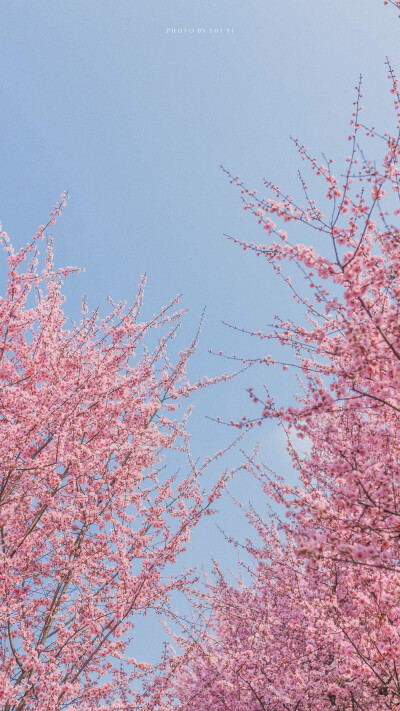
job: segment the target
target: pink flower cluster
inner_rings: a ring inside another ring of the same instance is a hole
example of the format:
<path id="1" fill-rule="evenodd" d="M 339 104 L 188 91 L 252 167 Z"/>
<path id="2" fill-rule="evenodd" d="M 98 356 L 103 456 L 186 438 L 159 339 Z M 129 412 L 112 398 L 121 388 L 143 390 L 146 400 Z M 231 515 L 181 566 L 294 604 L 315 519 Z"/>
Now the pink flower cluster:
<path id="1" fill-rule="evenodd" d="M 286 513 L 283 520 L 276 514 L 247 512 L 258 539 L 245 545 L 250 562 L 244 562 L 243 580 L 234 586 L 216 567 L 216 580 L 195 598 L 196 620 L 175 637 L 180 651 L 165 659 L 164 672 L 153 685 L 155 706 L 161 710 L 264 711 L 395 711 L 400 705 L 400 230 L 390 216 L 400 213 L 400 100 L 398 82 L 388 63 L 397 127 L 395 135 L 382 134 L 361 125 L 361 89 L 358 85 L 352 124 L 351 149 L 343 182 L 334 176 L 331 161 L 320 164 L 296 141 L 301 158 L 326 186 L 327 209 L 322 212 L 310 197 L 305 180 L 300 178 L 306 202 L 302 205 L 268 182 L 275 196 L 263 200 L 228 173 L 229 179 L 240 188 L 245 210 L 251 212 L 270 238 L 267 244 L 242 243 L 242 247 L 264 258 L 286 282 L 303 314 L 302 324 L 277 318 L 269 333 L 252 332 L 261 342 L 272 338 L 292 354 L 283 364 L 302 374 L 302 389 L 295 406 L 278 407 L 271 395 L 249 391 L 257 415 L 233 423 L 239 428 L 249 428 L 268 419 L 275 419 L 288 435 L 288 449 L 300 483 L 292 487 L 250 457 L 248 466 L 259 480 L 268 501 L 275 501 Z M 362 132 L 379 137 L 386 151 L 380 166 L 366 159 L 358 148 Z M 316 245 L 295 244 L 278 223 L 305 223 L 317 237 Z M 299 289 L 284 273 L 285 265 L 298 265 L 301 276 Z M 302 456 L 290 441 L 293 434 L 309 442 L 309 451 Z M 269 367 L 278 363 L 263 354 L 258 361 Z M 301 294 L 305 282 L 312 297 Z"/>
<path id="2" fill-rule="evenodd" d="M 39 268 L 39 245 L 47 226 L 52 225 L 66 203 L 66 194 L 29 244 L 15 253 L 5 232 L 0 233 L 8 261 L 8 282 L 5 295 L 0 299 L 0 439 L 1 461 L 0 488 L 0 701 L 3 711 L 71 709 L 75 711 L 130 708 L 135 697 L 133 682 L 147 672 L 148 665 L 123 658 L 137 616 L 150 610 L 167 614 L 170 591 L 186 589 L 191 574 L 167 575 L 165 570 L 185 547 L 193 527 L 221 492 L 227 476 L 222 476 L 207 496 L 198 483 L 202 469 L 191 462 L 185 477 L 178 481 L 165 456 L 170 451 L 188 453 L 186 418 L 173 415 L 183 396 L 208 382 L 189 385 L 185 373 L 187 361 L 195 349 L 197 339 L 171 364 L 166 349 L 180 324 L 182 312 L 177 310 L 178 296 L 147 323 L 140 319 L 144 282 L 140 283 L 135 303 L 128 309 L 124 303 L 112 304 L 111 312 L 101 319 L 96 311 L 90 315 L 83 301 L 81 322 L 69 325 L 63 311 L 62 278 L 76 269 L 55 269 L 50 239 L 43 267 Z M 152 351 L 143 344 L 154 329 L 161 329 Z"/>

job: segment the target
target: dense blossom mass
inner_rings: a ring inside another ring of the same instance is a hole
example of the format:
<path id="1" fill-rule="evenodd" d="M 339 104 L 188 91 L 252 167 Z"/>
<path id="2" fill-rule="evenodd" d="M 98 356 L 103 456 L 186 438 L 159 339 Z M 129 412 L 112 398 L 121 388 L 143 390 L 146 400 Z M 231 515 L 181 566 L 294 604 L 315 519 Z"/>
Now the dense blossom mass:
<path id="1" fill-rule="evenodd" d="M 55 269 L 50 238 L 43 267 L 37 250 L 45 230 L 44 225 L 27 246 L 15 253 L 5 232 L 1 235 L 8 262 L 8 287 L 0 302 L 1 337 L 0 350 L 1 413 L 0 422 L 1 471 L 0 488 L 0 706 L 3 711 L 72 709 L 78 711 L 125 708 L 133 693 L 133 682 L 147 666 L 124 655 L 137 613 L 167 611 L 170 591 L 187 587 L 189 574 L 167 575 L 166 568 L 184 548 L 194 525 L 207 510 L 224 482 L 222 477 L 207 497 L 198 486 L 201 469 L 192 463 L 185 477 L 176 478 L 171 460 L 163 462 L 165 452 L 181 452 L 188 458 L 188 438 L 185 427 L 186 417 L 176 417 L 180 399 L 205 382 L 189 385 L 185 373 L 187 360 L 195 348 L 195 341 L 171 364 L 166 347 L 178 329 L 182 313 L 177 308 L 178 297 L 146 323 L 139 319 L 144 286 L 141 282 L 134 305 L 111 304 L 111 312 L 102 319 L 83 304 L 81 322 L 69 326 L 63 311 L 61 279 L 75 269 Z M 49 226 L 53 225 L 67 199 L 65 194 L 50 216 Z"/>
<path id="2" fill-rule="evenodd" d="M 253 214 L 269 239 L 265 244 L 239 243 L 246 249 L 267 260 L 289 288 L 304 317 L 294 321 L 277 318 L 270 331 L 251 333 L 263 343 L 272 338 L 286 348 L 286 358 L 279 363 L 268 356 L 259 357 L 260 363 L 298 371 L 302 387 L 294 406 L 280 407 L 269 393 L 250 390 L 254 415 L 232 423 L 244 430 L 272 418 L 285 430 L 299 483 L 293 487 L 251 458 L 248 465 L 260 481 L 265 494 L 286 516 L 248 514 L 257 534 L 256 541 L 245 544 L 251 563 L 244 562 L 245 573 L 241 583 L 234 585 L 216 568 L 216 581 L 196 596 L 196 623 L 175 638 L 181 652 L 164 659 L 164 667 L 152 690 L 159 709 L 262 711 L 393 711 L 400 707 L 400 233 L 400 98 L 398 81 L 388 61 L 389 86 L 393 98 L 396 130 L 382 134 L 362 124 L 361 85 L 357 86 L 349 140 L 351 149 L 343 180 L 335 177 L 331 160 L 316 161 L 300 143 L 295 142 L 303 162 L 324 183 L 328 207 L 322 211 L 311 197 L 304 176 L 299 175 L 305 200 L 298 203 L 272 183 L 266 183 L 272 198 L 261 198 L 228 172 L 230 180 L 240 188 L 245 209 Z M 365 134 L 384 150 L 381 162 L 369 161 L 359 146 Z M 313 229 L 315 247 L 290 241 L 290 227 Z M 308 452 L 302 454 L 289 443 L 294 434 L 307 443 Z M 300 269 L 300 285 L 308 284 L 308 294 L 304 295 L 292 274 L 292 265 Z"/>

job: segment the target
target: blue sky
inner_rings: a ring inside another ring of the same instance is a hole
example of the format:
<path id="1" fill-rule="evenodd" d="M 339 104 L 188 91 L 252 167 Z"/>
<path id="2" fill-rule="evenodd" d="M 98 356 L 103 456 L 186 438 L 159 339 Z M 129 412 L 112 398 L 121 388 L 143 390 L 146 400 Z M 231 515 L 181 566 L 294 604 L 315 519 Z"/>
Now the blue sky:
<path id="1" fill-rule="evenodd" d="M 255 222 L 242 211 L 239 194 L 219 169 L 221 163 L 252 187 L 262 189 L 262 177 L 270 178 L 292 194 L 297 194 L 296 171 L 300 164 L 288 136 L 296 136 L 317 155 L 324 151 L 342 166 L 348 150 L 349 119 L 359 74 L 363 73 L 366 120 L 386 128 L 391 118 L 384 61 L 387 54 L 400 72 L 399 22 L 393 7 L 384 8 L 381 0 L 178 0 L 72 0 L 63 3 L 58 0 L 0 0 L 0 138 L 1 154 L 0 219 L 16 245 L 27 242 L 65 188 L 71 195 L 68 206 L 54 233 L 57 263 L 84 266 L 86 271 L 66 284 L 68 314 L 77 316 L 81 294 L 86 290 L 91 307 L 103 304 L 106 294 L 117 300 L 133 298 L 140 275 L 146 271 L 148 279 L 145 313 L 150 315 L 177 293 L 182 293 L 182 305 L 189 309 L 181 339 L 182 347 L 195 331 L 202 307 L 206 306 L 206 322 L 192 370 L 193 377 L 225 371 L 226 363 L 208 354 L 208 349 L 250 353 L 250 343 L 222 326 L 221 320 L 261 330 L 275 313 L 291 314 L 291 301 L 265 265 L 226 241 L 225 232 L 246 240 L 263 240 Z M 192 424 L 194 454 L 203 456 L 231 442 L 235 434 L 205 416 L 238 417 L 248 408 L 246 386 L 271 380 L 284 398 L 291 389 L 282 376 L 266 371 L 250 372 L 235 381 L 198 394 Z M 216 531 L 203 528 L 195 535 L 185 561 L 207 567 L 212 552 L 233 566 L 235 558 Z M 256 435 L 261 439 L 265 461 L 290 477 L 290 468 L 280 435 L 267 427 Z M 224 502 L 219 520 L 223 526 L 244 534 L 246 528 L 234 518 L 233 506 Z M 247 480 L 235 483 L 234 492 L 246 500 L 255 491 Z M 257 438 L 251 435 L 247 446 L 249 450 Z"/>

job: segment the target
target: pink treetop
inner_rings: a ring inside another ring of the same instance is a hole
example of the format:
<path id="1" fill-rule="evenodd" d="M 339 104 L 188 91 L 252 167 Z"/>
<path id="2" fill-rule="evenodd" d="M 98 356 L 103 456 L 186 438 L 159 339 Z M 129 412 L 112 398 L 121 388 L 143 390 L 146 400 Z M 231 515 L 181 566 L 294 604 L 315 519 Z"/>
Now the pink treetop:
<path id="1" fill-rule="evenodd" d="M 0 704 L 3 711 L 70 709 L 76 711 L 134 708 L 134 682 L 148 666 L 123 655 L 134 626 L 134 613 L 167 611 L 170 590 L 186 588 L 190 573 L 167 577 L 165 570 L 185 547 L 192 529 L 225 484 L 222 477 L 207 497 L 200 491 L 198 478 L 202 470 L 193 465 L 184 479 L 165 472 L 164 452 L 187 451 L 186 416 L 180 421 L 174 414 L 181 398 L 207 381 L 190 386 L 185 375 L 186 364 L 195 347 L 195 340 L 171 365 L 166 350 L 179 325 L 182 312 L 175 310 L 178 297 L 147 323 L 139 320 L 144 282 L 140 284 L 134 305 L 112 304 L 111 313 L 102 319 L 83 305 L 81 323 L 69 325 L 63 311 L 62 278 L 76 269 L 55 269 L 49 243 L 43 269 L 38 268 L 38 246 L 46 228 L 42 226 L 29 245 L 14 253 L 6 233 L 1 233 L 9 268 L 6 294 L 0 300 L 1 337 L 0 350 L 1 411 L 0 428 L 1 469 L 0 488 L 0 610 Z M 146 349 L 142 342 L 156 329 L 162 329 L 153 349 Z M 65 194 L 50 216 L 53 225 L 67 199 Z"/>
<path id="2" fill-rule="evenodd" d="M 234 586 L 220 576 L 200 600 L 200 629 L 177 638 L 183 653 L 166 661 L 166 677 L 157 681 L 163 711 L 173 702 L 178 709 L 298 711 L 378 711 L 398 709 L 400 702 L 400 580 L 399 576 L 400 492 L 400 231 L 395 223 L 400 212 L 400 98 L 397 78 L 388 62 L 397 126 L 395 134 L 381 134 L 361 124 L 361 94 L 358 86 L 350 138 L 351 150 L 343 183 L 334 176 L 331 161 L 318 162 L 296 141 L 300 156 L 324 183 L 329 207 L 322 212 L 311 198 L 304 178 L 300 176 L 306 204 L 299 204 L 268 182 L 275 197 L 262 199 L 231 174 L 229 179 L 240 187 L 245 209 L 253 213 L 269 238 L 268 244 L 241 243 L 243 248 L 265 258 L 285 281 L 306 318 L 297 323 L 277 317 L 270 333 L 252 332 L 259 340 L 274 339 L 294 354 L 279 363 L 284 369 L 295 368 L 302 376 L 302 390 L 295 406 L 278 407 L 271 395 L 249 391 L 259 414 L 233 423 L 241 430 L 274 418 L 287 431 L 291 456 L 299 478 L 299 486 L 291 486 L 250 459 L 249 464 L 261 481 L 265 493 L 286 509 L 286 520 L 273 526 L 269 520 L 249 512 L 261 543 L 248 543 L 247 550 L 255 562 L 249 565 L 250 582 Z M 356 149 L 361 132 L 380 138 L 385 151 L 380 168 Z M 317 247 L 293 243 L 279 222 L 309 225 L 318 239 Z M 297 264 L 314 297 L 311 301 L 283 271 L 286 263 Z M 310 440 L 310 453 L 301 457 L 289 441 L 291 433 Z M 280 365 L 267 355 L 258 360 L 267 366 Z M 174 676 L 168 687 L 168 673 Z"/>

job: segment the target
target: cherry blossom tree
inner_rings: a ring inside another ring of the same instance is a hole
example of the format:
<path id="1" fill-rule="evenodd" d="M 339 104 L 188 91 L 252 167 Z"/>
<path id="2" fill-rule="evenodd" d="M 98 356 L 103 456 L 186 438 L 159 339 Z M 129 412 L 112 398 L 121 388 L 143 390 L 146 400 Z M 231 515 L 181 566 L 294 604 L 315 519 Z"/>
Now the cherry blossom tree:
<path id="1" fill-rule="evenodd" d="M 171 363 L 166 348 L 178 330 L 182 314 L 178 307 L 178 297 L 147 322 L 140 319 L 144 282 L 140 283 L 134 306 L 111 302 L 110 314 L 89 313 L 84 299 L 80 323 L 69 324 L 63 310 L 62 279 L 77 269 L 55 269 L 50 237 L 43 265 L 38 250 L 46 228 L 42 226 L 29 244 L 15 253 L 5 232 L 1 233 L 8 266 L 8 284 L 1 301 L 0 370 L 1 393 L 0 562 L 0 706 L 5 711 L 69 709 L 83 711 L 136 708 L 134 683 L 148 666 L 125 655 L 137 614 L 167 613 L 169 596 L 172 590 L 185 590 L 191 574 L 167 572 L 185 546 L 193 528 L 217 496 L 225 481 L 222 476 L 206 496 L 198 482 L 203 468 L 190 461 L 185 414 L 179 418 L 180 401 L 207 381 L 190 385 L 184 371 L 197 339 Z M 171 468 L 180 450 L 190 465 L 185 475 L 178 478 Z M 50 215 L 49 227 L 54 224 L 66 202 L 66 193 Z M 174 461 L 164 457 L 171 451 Z"/>
<path id="2" fill-rule="evenodd" d="M 350 150 L 343 178 L 335 177 L 332 160 L 317 161 L 297 140 L 295 144 L 308 169 L 325 185 L 326 205 L 317 207 L 303 173 L 299 176 L 304 200 L 297 201 L 270 182 L 264 184 L 270 196 L 262 198 L 225 170 L 231 182 L 240 188 L 245 210 L 253 214 L 269 240 L 262 244 L 233 241 L 267 261 L 286 284 L 300 310 L 299 319 L 276 318 L 269 330 L 250 333 L 264 345 L 267 340 L 277 341 L 289 354 L 280 361 L 264 354 L 250 361 L 299 373 L 300 389 L 293 404 L 282 408 L 268 391 L 249 390 L 255 414 L 230 423 L 242 430 L 274 419 L 288 436 L 288 448 L 299 482 L 293 487 L 251 457 L 247 465 L 259 479 L 265 494 L 287 514 L 281 518 L 248 512 L 259 542 L 248 541 L 245 548 L 253 563 L 243 563 L 246 572 L 237 584 L 228 581 L 217 568 L 216 581 L 196 597 L 197 619 L 175 638 L 181 652 L 165 658 L 164 671 L 154 684 L 159 708 L 268 711 L 380 711 L 400 708 L 400 387 L 400 228 L 400 97 L 398 80 L 388 60 L 387 69 L 394 105 L 395 129 L 384 132 L 362 123 L 361 80 L 358 86 L 351 123 Z M 378 142 L 377 161 L 368 160 L 361 146 L 367 138 Z M 316 237 L 311 245 L 296 243 L 296 232 L 305 227 Z M 310 451 L 302 456 L 293 445 L 293 435 L 310 443 Z M 297 268 L 300 278 L 292 276 Z"/>

